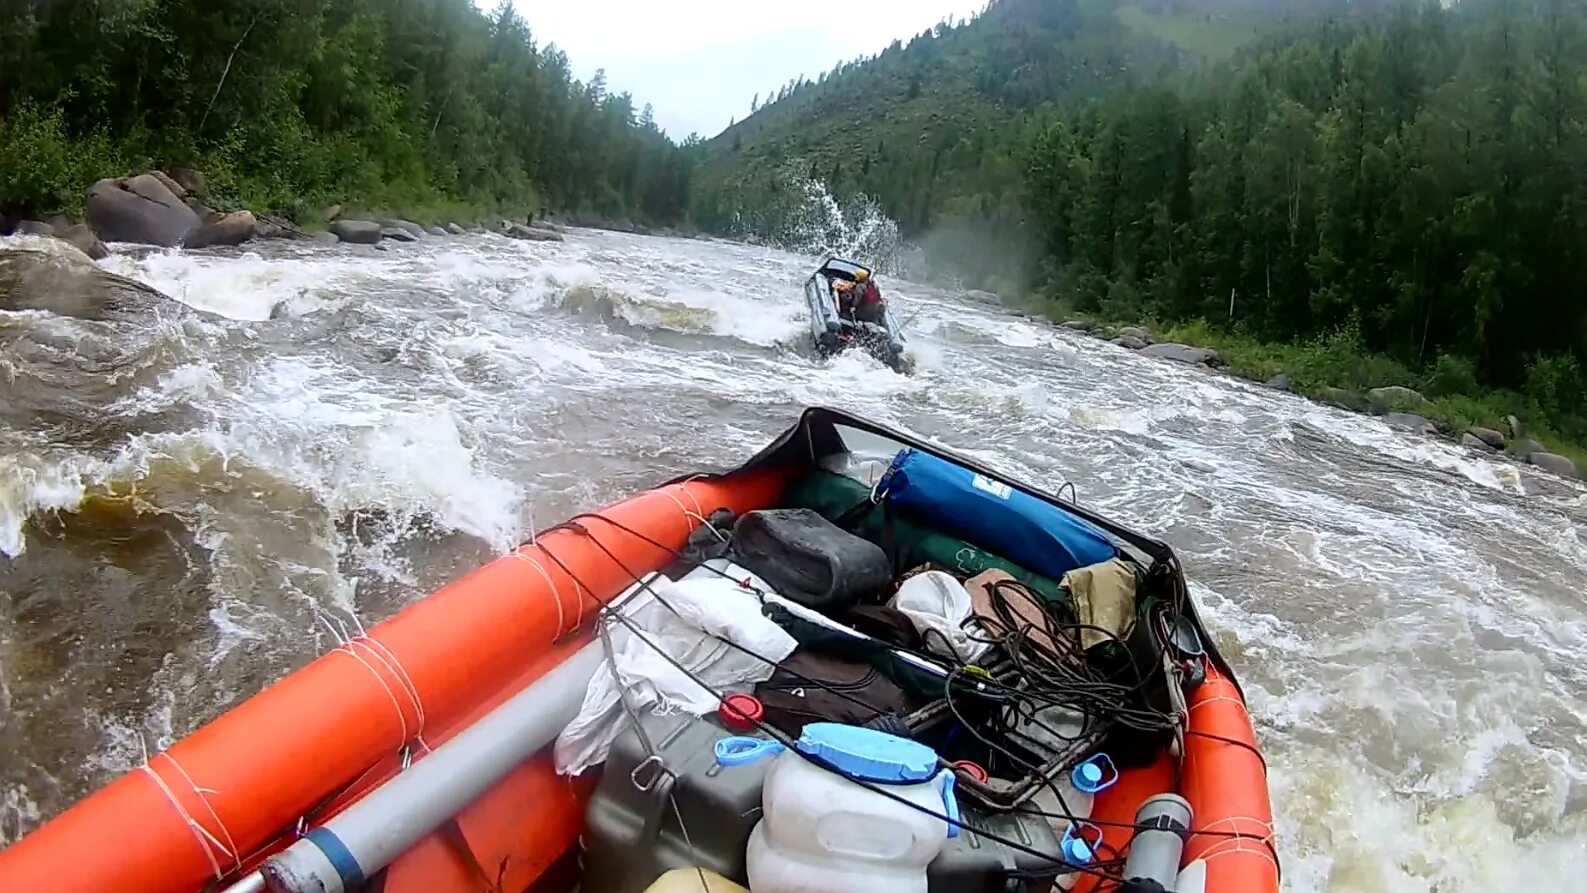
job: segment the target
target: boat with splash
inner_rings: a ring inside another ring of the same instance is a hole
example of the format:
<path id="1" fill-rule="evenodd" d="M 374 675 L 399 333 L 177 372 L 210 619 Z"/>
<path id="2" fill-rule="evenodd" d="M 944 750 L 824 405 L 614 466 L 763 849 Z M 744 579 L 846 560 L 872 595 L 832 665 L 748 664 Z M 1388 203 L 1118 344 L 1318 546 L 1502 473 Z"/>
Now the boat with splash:
<path id="1" fill-rule="evenodd" d="M 833 356 L 853 348 L 863 349 L 879 361 L 900 372 L 909 372 L 913 368 L 902 327 L 891 304 L 885 306 L 878 322 L 863 322 L 842 314 L 836 289 L 839 284 L 851 284 L 862 271 L 867 279 L 875 272 L 865 265 L 830 256 L 806 281 L 804 291 L 808 311 L 811 336 L 818 352 L 823 356 Z"/>
<path id="2" fill-rule="evenodd" d="M 297 670 L 103 788 L 0 853 L 0 889 L 137 893 L 382 890 L 386 893 L 565 890 L 587 879 L 580 851 L 608 786 L 654 792 L 677 811 L 681 788 L 644 775 L 680 780 L 688 773 L 657 755 L 682 738 L 645 741 L 649 753 L 628 771 L 559 775 L 550 746 L 585 705 L 594 673 L 613 660 L 607 625 L 618 603 L 679 562 L 721 516 L 780 507 L 812 511 L 856 536 L 875 538 L 902 567 L 926 559 L 951 577 L 999 569 L 1053 613 L 1077 611 L 1080 622 L 1048 623 L 1021 606 L 1001 638 L 982 630 L 1006 658 L 944 663 L 938 655 L 893 652 L 941 683 L 941 699 L 907 717 L 898 733 L 934 748 L 964 807 L 929 815 L 969 850 L 1019 855 L 981 878 L 1003 891 L 1154 889 L 1127 877 L 1139 854 L 1171 850 L 1167 889 L 1221 893 L 1277 893 L 1279 878 L 1265 765 L 1235 673 L 1207 633 L 1171 547 L 1061 498 L 920 439 L 835 410 L 809 409 L 783 435 L 738 467 L 680 477 L 606 508 L 573 516 Z M 1052 705 L 1071 689 L 1095 722 L 1046 750 L 1028 741 L 981 748 L 958 722 L 979 702 L 1011 734 Z M 1128 576 L 1136 597 L 1124 615 L 1105 617 L 1077 574 L 1099 552 Z M 1087 766 L 1107 767 L 1082 816 L 1060 793 L 1057 806 L 1035 806 Z M 697 823 L 688 845 L 637 852 L 663 868 L 691 868 L 713 834 Z M 648 846 L 668 813 L 656 809 L 618 847 Z M 996 830 L 1031 818 L 1056 847 Z M 1038 659 L 1053 661 L 1076 681 L 1056 686 Z M 709 868 L 731 878 L 735 868 L 734 844 Z M 931 501 L 932 485 L 952 478 L 953 501 Z M 789 736 L 751 718 L 749 731 L 780 741 Z M 1058 648 L 1029 645 L 1042 636 L 1071 643 Z M 1028 756 L 1005 761 L 998 748 Z"/>

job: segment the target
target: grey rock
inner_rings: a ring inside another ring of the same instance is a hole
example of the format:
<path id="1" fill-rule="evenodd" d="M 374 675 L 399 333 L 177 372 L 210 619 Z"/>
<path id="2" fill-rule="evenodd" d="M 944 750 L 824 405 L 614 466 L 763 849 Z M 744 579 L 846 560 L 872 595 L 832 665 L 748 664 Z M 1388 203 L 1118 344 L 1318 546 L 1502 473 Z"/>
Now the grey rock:
<path id="1" fill-rule="evenodd" d="M 1118 335 L 1132 337 L 1151 345 L 1152 339 L 1150 333 L 1145 328 L 1137 326 L 1127 326 L 1118 330 Z"/>
<path id="2" fill-rule="evenodd" d="M 500 231 L 502 235 L 523 240 L 549 242 L 560 242 L 564 239 L 560 234 L 546 230 L 507 221 L 503 221 Z"/>
<path id="3" fill-rule="evenodd" d="M 402 219 L 386 219 L 378 221 L 385 227 L 400 229 L 406 232 L 414 238 L 405 241 L 413 241 L 423 238 L 426 234 L 425 228 L 414 222 Z"/>
<path id="4" fill-rule="evenodd" d="M 79 223 L 57 230 L 56 237 L 76 248 L 92 260 L 100 260 L 110 256 L 109 250 L 89 226 L 85 224 Z"/>
<path id="5" fill-rule="evenodd" d="M 188 190 L 183 186 L 163 171 L 155 170 L 150 170 L 148 175 L 160 181 L 162 185 L 179 199 L 185 199 L 188 194 Z"/>
<path id="6" fill-rule="evenodd" d="M 331 245 L 338 244 L 342 241 L 335 233 L 328 230 L 324 231 L 316 232 L 309 236 L 310 240 L 314 242 Z"/>
<path id="7" fill-rule="evenodd" d="M 448 234 L 446 230 L 439 226 L 430 225 L 423 227 L 426 233 L 433 236 L 444 236 Z"/>
<path id="8" fill-rule="evenodd" d="M 1574 479 L 1580 478 L 1580 473 L 1574 462 L 1567 457 L 1553 453 L 1540 451 L 1530 454 L 1527 458 L 1531 464 L 1562 477 Z"/>
<path id="9" fill-rule="evenodd" d="M 8 310 L 40 310 L 81 319 L 98 320 L 118 319 L 147 312 L 154 304 L 169 300 L 153 288 L 105 271 L 74 247 L 60 246 L 47 251 L 15 250 L 0 251 L 0 308 Z"/>
<path id="10" fill-rule="evenodd" d="M 334 220 L 341 215 L 343 208 L 341 204 L 334 204 L 321 210 L 321 215 L 324 220 L 328 222 Z"/>
<path id="11" fill-rule="evenodd" d="M 966 296 L 972 299 L 992 303 L 996 303 L 1000 302 L 999 296 L 988 291 L 976 289 L 966 290 Z"/>
<path id="12" fill-rule="evenodd" d="M 1389 412 L 1383 416 L 1383 421 L 1392 427 L 1403 430 L 1429 435 L 1438 433 L 1437 427 L 1429 420 L 1421 416 L 1409 413 L 1397 412 Z"/>
<path id="13" fill-rule="evenodd" d="M 1529 438 L 1522 437 L 1513 440 L 1510 446 L 1511 453 L 1522 458 L 1527 458 L 1534 454 L 1546 452 L 1546 448 L 1539 442 Z"/>
<path id="14" fill-rule="evenodd" d="M 1317 396 L 1322 401 L 1338 407 L 1357 412 L 1365 411 L 1369 406 L 1366 400 L 1358 394 L 1352 391 L 1336 387 L 1328 386 L 1319 389 Z"/>
<path id="15" fill-rule="evenodd" d="M 1111 343 L 1126 348 L 1126 349 L 1139 351 L 1148 346 L 1146 342 L 1137 337 L 1129 335 L 1120 335 L 1111 339 Z"/>
<path id="16" fill-rule="evenodd" d="M 452 235 L 463 235 L 467 232 L 462 226 L 455 222 L 448 222 L 445 226 L 445 231 Z"/>
<path id="17" fill-rule="evenodd" d="M 1506 416 L 1504 422 L 1510 437 L 1518 439 L 1525 437 L 1525 428 L 1523 424 L 1514 414 Z"/>
<path id="18" fill-rule="evenodd" d="M 1059 327 L 1081 332 L 1091 332 L 1095 327 L 1094 323 L 1084 320 L 1074 319 L 1062 322 Z"/>
<path id="19" fill-rule="evenodd" d="M 189 234 L 184 243 L 185 248 L 201 248 L 213 246 L 234 246 L 250 240 L 260 235 L 260 227 L 251 211 L 242 210 L 219 216 L 202 224 L 198 229 Z"/>
<path id="20" fill-rule="evenodd" d="M 330 225 L 329 230 L 337 236 L 341 241 L 358 244 L 375 244 L 380 241 L 382 234 L 382 227 L 378 224 L 371 221 L 357 220 L 338 220 Z"/>
<path id="21" fill-rule="evenodd" d="M 1496 450 L 1502 450 L 1505 446 L 1505 438 L 1498 430 L 1481 427 L 1468 428 L 1467 435 L 1480 440 L 1486 447 Z"/>
<path id="22" fill-rule="evenodd" d="M 105 240 L 157 245 L 168 247 L 180 245 L 187 235 L 200 225 L 200 218 L 157 178 L 147 173 L 133 178 L 102 179 L 91 187 L 87 202 L 87 221 L 99 237 Z"/>
<path id="23" fill-rule="evenodd" d="M 1398 386 L 1389 386 L 1370 389 L 1366 395 L 1369 404 L 1382 412 L 1399 411 L 1403 412 L 1422 409 L 1428 405 L 1426 398 L 1414 389 Z"/>
<path id="24" fill-rule="evenodd" d="M 1469 432 L 1467 432 L 1461 435 L 1460 441 L 1461 445 L 1482 452 L 1496 452 L 1497 449 L 1482 439 Z"/>
<path id="25" fill-rule="evenodd" d="M 55 229 L 53 225 L 45 222 L 30 220 L 23 220 L 16 224 L 13 230 L 13 235 L 26 235 L 49 236 L 55 235 Z"/>
<path id="26" fill-rule="evenodd" d="M 1141 349 L 1140 354 L 1195 365 L 1221 365 L 1221 359 L 1215 350 L 1174 343 L 1150 344 Z"/>
<path id="27" fill-rule="evenodd" d="M 173 180 L 189 193 L 201 193 L 205 191 L 205 179 L 202 173 L 189 167 L 176 167 L 170 169 L 166 172 L 171 180 Z"/>
<path id="28" fill-rule="evenodd" d="M 1264 384 L 1268 387 L 1280 390 L 1289 391 L 1293 391 L 1293 381 L 1289 375 L 1284 373 L 1280 373 L 1267 380 Z"/>
<path id="29" fill-rule="evenodd" d="M 192 197 L 188 197 L 183 202 L 203 221 L 207 221 L 213 216 L 219 213 L 199 199 Z"/>
<path id="30" fill-rule="evenodd" d="M 419 238 L 410 231 L 403 227 L 395 225 L 386 225 L 380 227 L 380 234 L 383 239 L 400 242 L 416 242 Z"/>

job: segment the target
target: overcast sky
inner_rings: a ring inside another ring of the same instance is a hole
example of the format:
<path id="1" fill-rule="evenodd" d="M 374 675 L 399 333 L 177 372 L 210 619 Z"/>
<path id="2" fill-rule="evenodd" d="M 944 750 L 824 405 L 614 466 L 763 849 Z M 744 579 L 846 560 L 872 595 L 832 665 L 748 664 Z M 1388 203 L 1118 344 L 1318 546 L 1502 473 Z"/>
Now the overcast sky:
<path id="1" fill-rule="evenodd" d="M 514 0 L 518 11 L 528 22 L 540 46 L 555 42 L 568 56 L 575 75 L 586 82 L 597 68 L 605 68 L 610 92 L 632 92 L 636 109 L 651 102 L 657 122 L 678 141 L 694 131 L 708 138 L 724 129 L 732 118 L 745 118 L 756 93 L 763 97 L 799 75 L 814 79 L 838 62 L 878 52 L 896 38 L 907 39 L 947 17 L 966 17 L 984 7 L 986 0 L 650 0 Z"/>

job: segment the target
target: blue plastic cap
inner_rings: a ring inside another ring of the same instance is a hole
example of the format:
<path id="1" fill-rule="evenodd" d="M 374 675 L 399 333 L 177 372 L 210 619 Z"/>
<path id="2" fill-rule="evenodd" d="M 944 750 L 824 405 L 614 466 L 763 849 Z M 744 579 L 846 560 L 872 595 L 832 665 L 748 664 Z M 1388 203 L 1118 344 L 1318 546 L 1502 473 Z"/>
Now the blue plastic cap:
<path id="1" fill-rule="evenodd" d="M 872 729 L 835 723 L 812 723 L 806 725 L 796 747 L 802 752 L 818 758 L 843 774 L 858 780 L 891 783 L 905 783 L 927 781 L 938 773 L 938 756 L 932 749 L 922 744 Z"/>
<path id="2" fill-rule="evenodd" d="M 1077 769 L 1084 781 L 1094 784 L 1100 782 L 1103 776 L 1102 768 L 1092 763 L 1085 763 L 1080 765 Z"/>
<path id="3" fill-rule="evenodd" d="M 1071 781 L 1078 790 L 1092 795 L 1109 787 L 1119 779 L 1119 772 L 1109 757 L 1104 753 L 1099 753 L 1074 767 L 1071 773 Z"/>

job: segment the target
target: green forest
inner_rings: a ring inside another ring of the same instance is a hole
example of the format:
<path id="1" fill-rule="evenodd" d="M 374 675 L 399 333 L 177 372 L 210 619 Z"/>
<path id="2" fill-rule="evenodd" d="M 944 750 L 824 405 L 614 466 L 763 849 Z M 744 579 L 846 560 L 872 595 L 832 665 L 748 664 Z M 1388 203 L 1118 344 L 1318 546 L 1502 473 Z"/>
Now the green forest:
<path id="1" fill-rule="evenodd" d="M 571 76 L 568 58 L 552 46 L 539 46 L 508 1 L 486 16 L 468 0 L 12 0 L 0 18 L 0 218 L 76 210 L 93 180 L 155 166 L 191 166 L 206 172 L 213 190 L 239 205 L 300 219 L 331 203 L 403 212 L 416 217 L 475 217 L 496 211 L 525 214 L 545 208 L 668 224 L 684 220 L 690 191 L 688 153 L 668 139 L 626 93 L 609 93 L 600 75 L 583 84 Z"/>

